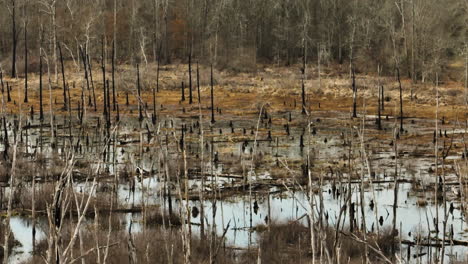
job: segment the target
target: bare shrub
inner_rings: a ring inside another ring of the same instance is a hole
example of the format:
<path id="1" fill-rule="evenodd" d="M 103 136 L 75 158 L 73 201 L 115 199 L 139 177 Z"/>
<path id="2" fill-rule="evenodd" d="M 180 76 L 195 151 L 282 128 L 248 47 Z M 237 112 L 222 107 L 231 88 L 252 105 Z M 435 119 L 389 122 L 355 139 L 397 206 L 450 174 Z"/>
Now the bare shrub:
<path id="1" fill-rule="evenodd" d="M 174 213 L 171 214 L 167 213 L 163 215 L 160 211 L 161 210 L 151 210 L 153 211 L 147 213 L 146 224 L 146 225 L 150 227 L 161 226 L 164 224 L 170 226 L 179 226 L 182 224 L 182 220 L 179 215 L 178 215 Z"/>

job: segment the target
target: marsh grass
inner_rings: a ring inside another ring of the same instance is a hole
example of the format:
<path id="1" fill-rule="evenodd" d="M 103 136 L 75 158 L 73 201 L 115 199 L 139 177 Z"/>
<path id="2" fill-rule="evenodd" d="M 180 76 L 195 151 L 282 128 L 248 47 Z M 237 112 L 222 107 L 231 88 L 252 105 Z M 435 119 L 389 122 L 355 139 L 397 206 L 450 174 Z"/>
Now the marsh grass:
<path id="1" fill-rule="evenodd" d="M 174 213 L 171 214 L 167 213 L 163 215 L 160 210 L 155 209 L 150 212 L 147 213 L 146 220 L 146 225 L 149 227 L 163 226 L 163 224 L 169 226 L 179 226 L 182 224 L 182 220 L 180 216 Z"/>
<path id="2" fill-rule="evenodd" d="M 107 263 L 129 263 L 129 257 L 130 253 L 128 243 L 133 243 L 138 263 L 184 263 L 183 246 L 181 236 L 181 229 L 166 229 L 159 227 L 146 229 L 144 232 L 133 233 L 131 234 L 133 242 L 129 242 L 129 235 L 128 230 L 115 230 L 111 233 L 110 240 L 110 244 Z M 108 230 L 102 229 L 95 230 L 91 225 L 89 228 L 84 228 L 82 232 L 83 252 L 92 251 L 84 257 L 85 263 L 96 263 L 98 255 L 96 250 L 91 249 L 98 247 L 105 247 L 107 243 Z M 208 263 L 210 258 L 210 250 L 207 242 L 194 237 L 191 241 L 191 259 L 192 263 Z M 215 262 L 216 263 L 226 264 L 235 263 L 236 253 L 228 249 L 220 250 Z M 44 260 L 40 259 L 46 254 L 47 246 L 47 242 L 43 240 L 38 243 L 37 254 L 25 263 L 40 263 Z M 71 225 L 67 223 L 62 232 L 63 238 L 63 242 L 67 243 L 70 238 L 70 234 L 73 229 Z M 73 256 L 77 257 L 81 255 L 78 241 L 73 248 Z M 100 248 L 101 263 L 104 253 L 104 248 Z M 216 238 L 218 243 L 221 243 L 220 238 Z"/>
<path id="3" fill-rule="evenodd" d="M 262 263 L 308 263 L 312 259 L 310 243 L 310 229 L 297 221 L 293 221 L 283 224 L 271 224 L 269 228 L 265 227 L 260 229 L 262 230 L 259 240 L 259 247 L 261 247 L 262 257 Z M 353 263 L 361 259 L 364 249 L 364 245 L 347 236 L 341 236 L 340 241 L 340 258 L 343 260 L 349 260 Z M 391 256 L 391 244 L 397 242 L 393 238 L 391 229 L 385 229 L 380 231 L 380 236 L 378 237 L 374 234 L 368 234 L 367 238 L 370 245 L 377 248 L 381 249 L 382 253 L 387 256 Z M 333 254 L 333 247 L 335 230 L 330 227 L 323 230 L 326 237 L 324 244 L 330 253 Z M 370 258 L 379 261 L 378 256 L 374 252 L 370 252 Z M 363 238 L 362 233 L 355 233 L 358 237 Z M 316 256 L 319 258 L 325 258 L 325 256 Z M 323 259 L 324 263 L 327 260 Z"/>

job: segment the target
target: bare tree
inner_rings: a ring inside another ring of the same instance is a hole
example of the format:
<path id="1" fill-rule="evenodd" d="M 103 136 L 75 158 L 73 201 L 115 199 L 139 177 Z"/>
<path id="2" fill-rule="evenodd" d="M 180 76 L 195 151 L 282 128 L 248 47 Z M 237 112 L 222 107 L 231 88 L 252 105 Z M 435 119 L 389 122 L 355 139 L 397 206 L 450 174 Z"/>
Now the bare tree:
<path id="1" fill-rule="evenodd" d="M 11 35 L 12 33 L 12 59 L 11 74 L 12 78 L 17 76 L 16 69 L 16 55 L 17 49 L 18 35 L 16 25 L 16 11 L 17 5 L 16 0 L 10 0 L 10 4 L 8 7 L 11 16 L 12 30 Z"/>

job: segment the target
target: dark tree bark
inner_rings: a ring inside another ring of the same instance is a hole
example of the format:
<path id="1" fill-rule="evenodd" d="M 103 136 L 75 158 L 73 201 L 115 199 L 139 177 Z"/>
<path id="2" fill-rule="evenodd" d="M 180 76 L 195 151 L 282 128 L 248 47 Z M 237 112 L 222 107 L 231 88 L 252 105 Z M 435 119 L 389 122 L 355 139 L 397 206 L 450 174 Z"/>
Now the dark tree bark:
<path id="1" fill-rule="evenodd" d="M 85 101 L 84 91 L 82 89 L 81 95 L 80 102 L 78 102 L 78 118 L 80 122 L 80 124 L 82 124 L 83 118 L 83 112 Z"/>
<path id="2" fill-rule="evenodd" d="M 4 135 L 4 158 L 6 161 L 8 157 L 9 143 L 8 134 L 6 121 L 6 117 L 3 117 L 3 121 Z"/>
<path id="3" fill-rule="evenodd" d="M 182 80 L 181 85 L 181 101 L 185 101 L 185 90 L 184 83 Z"/>
<path id="4" fill-rule="evenodd" d="M 87 58 L 81 46 L 79 48 L 80 55 L 82 59 L 83 64 L 86 83 L 88 94 L 88 106 L 92 106 L 94 104 L 92 104 L 90 88 L 88 74 Z"/>
<path id="5" fill-rule="evenodd" d="M 382 128 L 381 123 L 381 109 L 380 105 L 382 100 L 380 96 L 380 86 L 379 88 L 378 95 L 377 97 L 378 101 L 377 108 L 378 112 L 377 125 L 379 130 L 383 129 Z"/>
<path id="6" fill-rule="evenodd" d="M 143 119 L 142 109 L 141 102 L 141 94 L 140 77 L 139 68 L 139 64 L 137 64 L 137 84 L 138 102 L 139 120 L 142 121 Z"/>
<path id="7" fill-rule="evenodd" d="M 213 64 L 211 64 L 210 84 L 211 88 L 211 123 L 215 123 L 214 106 L 214 92 L 213 75 Z"/>
<path id="8" fill-rule="evenodd" d="M 7 89 L 7 102 L 11 102 L 11 93 L 10 95 L 11 89 L 8 82 L 7 83 L 6 87 Z"/>
<path id="9" fill-rule="evenodd" d="M 2 96 L 4 93 L 4 87 L 3 76 L 3 72 L 0 68 L 0 76 L 1 90 Z"/>
<path id="10" fill-rule="evenodd" d="M 104 98 L 103 107 L 103 114 L 106 125 L 107 128 L 107 119 L 108 115 L 107 110 L 108 109 L 107 106 L 107 91 L 106 93 L 107 86 L 105 82 L 104 81 L 103 94 L 103 100 Z"/>
<path id="11" fill-rule="evenodd" d="M 119 105 L 117 102 L 117 111 L 116 120 L 117 122 L 120 121 L 120 116 Z"/>
<path id="12" fill-rule="evenodd" d="M 192 74 L 191 63 L 191 59 L 192 53 L 190 48 L 189 61 L 189 104 L 192 104 L 193 103 L 192 90 Z"/>
<path id="13" fill-rule="evenodd" d="M 306 109 L 305 90 L 304 79 L 302 79 L 302 86 L 301 84 L 302 88 L 302 114 L 306 114 Z"/>
<path id="14" fill-rule="evenodd" d="M 61 64 L 62 77 L 63 85 L 63 105 L 64 103 L 63 109 L 66 110 L 67 108 L 67 100 L 66 83 L 64 66 L 63 57 L 60 42 L 57 42 L 58 47 L 59 51 L 60 60 Z"/>
<path id="15" fill-rule="evenodd" d="M 91 83 L 93 98 L 94 111 L 96 112 L 97 110 L 96 96 L 95 91 L 94 83 L 92 73 L 92 68 L 91 61 L 89 55 L 90 54 L 86 54 L 88 70 L 89 70 L 89 76 Z"/>
<path id="16" fill-rule="evenodd" d="M 384 111 L 384 104 L 385 100 L 384 95 L 384 87 L 382 84 L 381 89 L 381 110 Z"/>
<path id="17" fill-rule="evenodd" d="M 110 86 L 109 81 L 110 80 L 106 79 L 106 103 L 107 109 L 106 113 L 107 113 L 106 119 L 107 123 L 107 127 L 110 128 L 110 119 L 111 111 L 110 94 Z"/>

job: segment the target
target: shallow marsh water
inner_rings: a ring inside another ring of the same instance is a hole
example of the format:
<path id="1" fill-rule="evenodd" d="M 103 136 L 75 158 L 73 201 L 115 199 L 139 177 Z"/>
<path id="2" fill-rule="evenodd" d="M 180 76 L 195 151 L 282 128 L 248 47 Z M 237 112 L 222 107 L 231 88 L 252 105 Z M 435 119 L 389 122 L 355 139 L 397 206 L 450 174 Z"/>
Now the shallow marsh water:
<path id="1" fill-rule="evenodd" d="M 231 184 L 241 184 L 244 178 L 234 179 L 222 175 L 239 175 L 232 171 L 233 164 L 251 168 L 251 155 L 254 150 L 263 157 L 256 165 L 252 181 L 258 183 L 265 182 L 265 187 L 248 197 L 248 191 L 216 201 L 216 208 L 213 201 L 206 200 L 204 204 L 207 225 L 214 226 L 218 235 L 222 235 L 226 224 L 231 223 L 226 235 L 226 244 L 234 247 L 245 248 L 256 245 L 259 235 L 255 227 L 268 224 L 267 217 L 275 224 L 298 220 L 307 225 L 306 214 L 311 211 L 307 194 L 296 189 L 293 193 L 278 187 L 271 187 L 266 183 L 273 182 L 280 185 L 301 174 L 277 177 L 269 170 L 273 167 L 286 165 L 290 162 L 303 163 L 310 143 L 310 152 L 317 167 L 325 167 L 322 173 L 330 177 L 337 177 L 337 173 L 326 172 L 326 167 L 341 166 L 346 162 L 349 151 L 345 140 L 350 137 L 357 141 L 355 130 L 342 125 L 348 114 L 317 112 L 313 126 L 317 132 L 309 136 L 300 125 L 291 126 L 288 136 L 282 124 L 262 124 L 261 130 L 256 138 L 252 132 L 257 121 L 234 120 L 236 130 L 233 135 L 227 121 L 217 122 L 220 127 L 209 130 L 209 123 L 203 125 L 209 137 L 205 141 L 221 157 L 215 166 L 212 162 L 204 162 L 204 170 L 214 173 L 205 177 L 206 185 L 202 187 L 199 178 L 193 176 L 189 181 L 190 190 L 195 193 L 202 188 L 206 191 L 213 187 L 212 182 L 220 189 Z M 118 187 L 119 207 L 126 208 L 140 205 L 143 200 L 148 205 L 167 206 L 162 195 L 163 183 L 157 170 L 158 156 L 145 150 L 151 141 L 142 126 L 132 118 L 124 119 L 116 140 L 106 145 L 99 141 L 102 131 L 95 127 L 89 134 L 90 145 L 76 157 L 97 166 L 88 155 L 97 155 L 99 149 L 108 148 L 106 170 L 110 176 L 129 168 L 134 171 L 136 165 L 146 173 L 142 182 L 135 181 L 135 192 L 131 191 L 132 187 L 123 180 Z M 436 177 L 431 171 L 434 167 L 433 147 L 430 142 L 400 144 L 398 171 L 401 179 L 415 181 L 411 183 L 399 183 L 396 227 L 402 239 L 413 240 L 416 235 L 428 236 L 428 220 L 433 231 L 436 212 L 432 192 Z M 366 222 L 368 231 L 392 227 L 394 194 L 392 183 L 376 183 L 366 187 L 365 198 Z M 371 165 L 375 173 L 373 181 L 393 181 L 396 159 L 391 145 L 393 141 L 392 137 L 380 138 L 381 133 L 391 134 L 393 121 L 389 121 L 383 133 L 371 128 L 365 131 Z M 27 218 L 16 216 L 10 220 L 12 232 L 21 245 L 13 250 L 17 253 L 10 257 L 11 264 L 28 259 L 32 248 L 31 227 Z M 324 214 L 328 215 L 327 225 L 335 225 L 337 216 L 343 203 L 343 196 L 335 197 L 329 191 L 332 187 L 331 181 L 326 181 L 320 190 L 317 183 L 313 183 L 323 197 Z M 467 240 L 468 236 L 465 220 L 460 210 L 460 203 L 451 193 L 455 209 L 448 219 L 447 227 L 453 227 L 454 239 Z M 166 130 L 172 141 L 167 149 L 170 156 L 177 156 L 177 141 L 182 123 L 193 124 L 195 119 L 174 119 L 166 119 L 160 129 Z M 39 128 L 29 130 L 29 143 L 26 148 L 28 153 L 38 152 L 39 140 L 43 146 L 42 152 L 49 158 L 53 157 L 48 136 L 40 137 Z M 406 134 L 414 137 L 431 136 L 433 132 L 431 121 L 418 119 L 414 123 L 408 122 Z M 133 233 L 141 230 L 141 215 L 137 213 L 124 215 L 126 227 L 131 221 Z M 454 246 L 446 248 L 446 253 L 461 259 L 467 259 L 468 247 Z M 199 150 L 197 132 L 187 133 L 187 145 L 194 156 Z M 64 129 L 57 139 L 59 155 L 66 142 L 68 129 Z M 358 184 L 353 184 L 352 201 L 359 207 Z M 199 232 L 200 216 L 192 218 L 192 230 Z M 456 182 L 457 178 L 453 172 L 447 172 L 446 181 Z M 463 129 L 447 130 L 448 135 L 457 135 L 465 133 Z M 444 213 L 443 206 L 438 206 L 440 230 Z M 79 182 L 76 188 L 85 192 L 90 186 Z M 190 207 L 200 208 L 200 201 L 189 201 Z M 46 231 L 39 228 L 37 239 L 44 238 Z M 460 153 L 454 153 L 446 160 L 455 160 L 460 157 Z M 340 174 L 345 187 L 348 175 L 344 172 Z M 72 132 L 85 138 L 81 131 L 74 127 Z M 178 211 L 179 202 L 175 196 L 174 211 Z M 421 199 L 429 202 L 424 207 L 417 204 Z M 421 253 L 427 253 L 427 246 L 415 250 Z M 41 133 L 50 134 L 50 129 L 46 125 Z M 374 120 L 366 120 L 366 126 L 372 127 Z M 369 205 L 372 199 L 376 205 L 372 211 Z M 316 191 L 314 201 L 318 205 L 319 195 Z M 272 139 L 267 139 L 267 131 L 272 131 Z M 343 217 L 344 223 L 348 227 L 349 217 Z M 358 223 L 360 223 L 360 210 L 356 210 Z M 303 138 L 304 147 L 299 146 L 301 134 Z M 402 254 L 405 260 L 406 248 L 403 244 Z M 384 220 L 381 226 L 376 217 Z M 9 134 L 12 140 L 13 134 L 10 126 Z M 462 143 L 458 136 L 454 143 Z M 217 213 L 212 218 L 214 207 Z M 453 190 L 447 186 L 447 193 Z M 286 118 L 284 114 L 276 118 Z M 366 181 L 371 176 L 365 175 Z"/>

